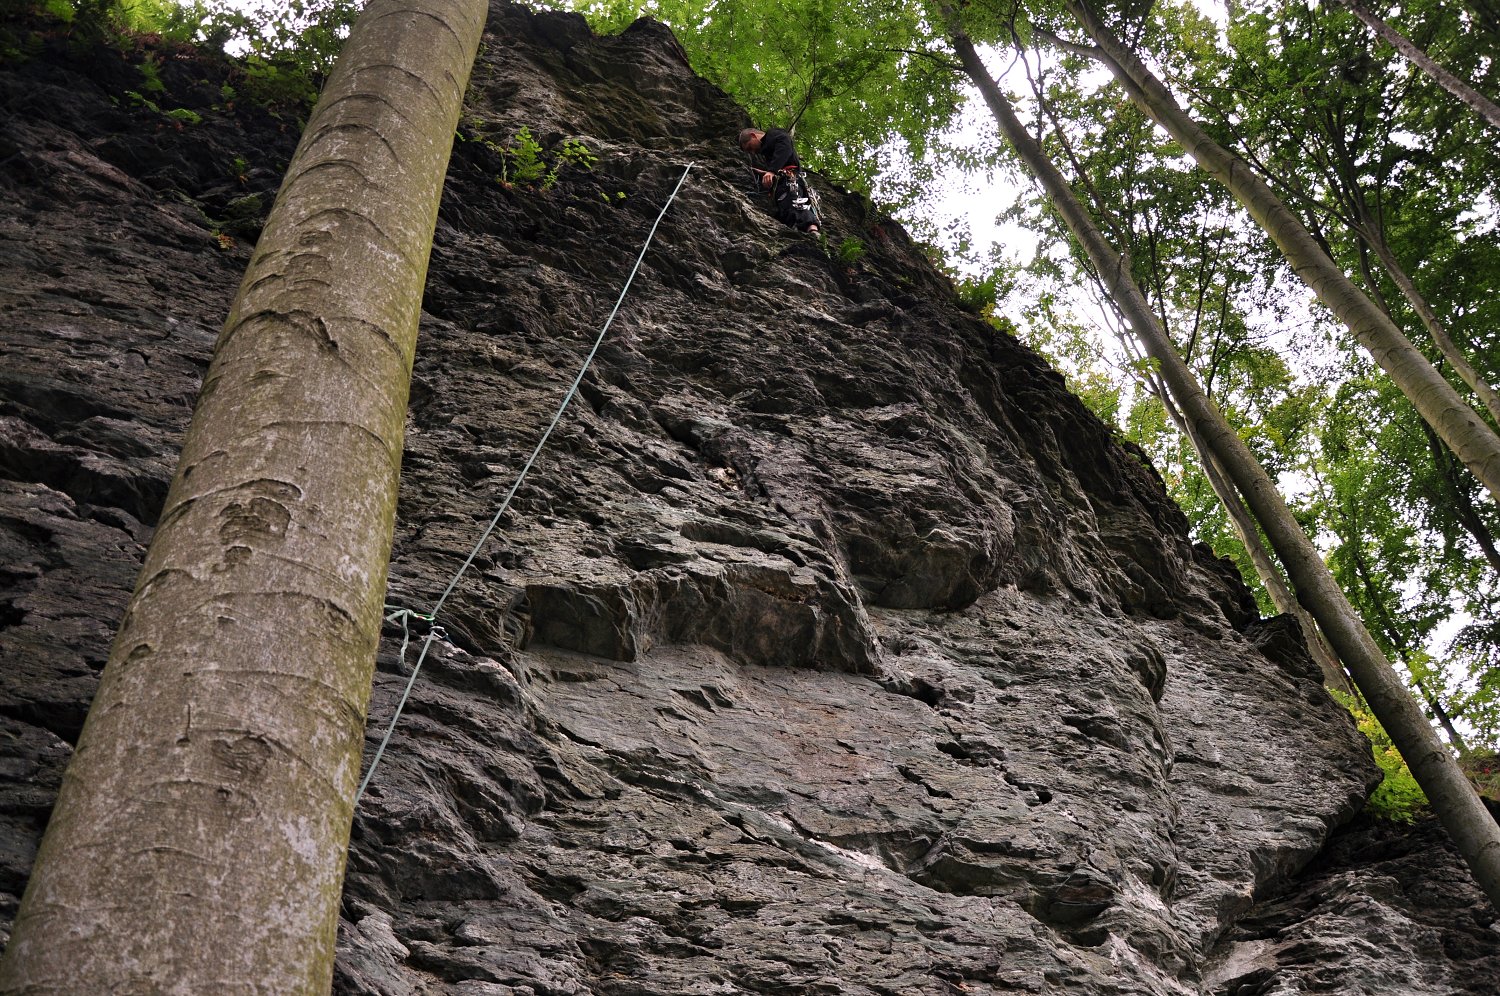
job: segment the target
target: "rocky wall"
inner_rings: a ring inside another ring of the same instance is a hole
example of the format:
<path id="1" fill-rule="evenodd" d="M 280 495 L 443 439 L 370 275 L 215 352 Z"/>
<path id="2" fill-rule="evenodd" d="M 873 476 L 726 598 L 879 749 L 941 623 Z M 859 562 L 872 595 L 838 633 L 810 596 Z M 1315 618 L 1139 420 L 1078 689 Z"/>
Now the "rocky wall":
<path id="1" fill-rule="evenodd" d="M 669 192 L 692 166 L 572 411 L 438 620 L 443 629 L 354 826 L 335 988 L 343 994 L 1112 993 L 1476 992 L 1498 965 L 1493 919 L 1437 832 L 1373 831 L 1425 855 L 1396 890 L 1356 844 L 1323 848 L 1358 810 L 1375 775 L 1368 750 L 1283 619 L 1261 620 L 1233 571 L 1194 544 L 1151 467 L 1112 438 L 1035 355 L 964 308 L 918 245 L 866 202 L 817 178 L 830 245 L 780 227 L 752 195 L 732 136 L 749 121 L 722 92 L 694 76 L 669 32 L 645 21 L 615 38 L 594 38 L 579 18 L 494 4 L 439 218 L 414 380 L 389 602 L 425 611 L 477 540 L 572 380 Z M 224 102 L 231 66 L 187 52 L 167 53 L 158 110 L 130 103 L 130 59 L 80 56 L 54 40 L 29 62 L 0 70 L 0 329 L 0 577 L 0 912 L 10 915 L 156 513 L 212 342 L 297 133 L 295 114 Z M 549 149 L 581 140 L 597 159 L 563 167 L 548 190 L 508 182 L 500 147 L 525 126 Z M 394 623 L 380 655 L 370 737 L 377 738 L 407 678 Z M 167 100 L 203 114 L 191 127 L 160 113 Z M 1336 949 L 1343 970 L 1309 974 L 1306 963 Z M 865 249 L 852 263 L 830 250 L 849 237 Z M 1359 943 L 1375 923 L 1386 951 Z"/>

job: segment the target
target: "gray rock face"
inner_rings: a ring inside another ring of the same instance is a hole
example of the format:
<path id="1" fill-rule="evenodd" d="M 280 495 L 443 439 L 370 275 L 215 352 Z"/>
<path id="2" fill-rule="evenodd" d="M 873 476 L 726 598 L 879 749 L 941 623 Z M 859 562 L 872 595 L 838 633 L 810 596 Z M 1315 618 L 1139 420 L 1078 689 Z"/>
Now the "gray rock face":
<path id="1" fill-rule="evenodd" d="M 1336 835 L 1303 874 L 1235 923 L 1207 969 L 1205 981 L 1210 991 L 1229 994 L 1336 993 L 1399 993 L 1403 996 L 1490 996 L 1500 990 L 1500 951 L 1496 947 L 1494 910 L 1477 898 L 1471 879 L 1452 863 L 1453 846 L 1434 819 L 1409 828 L 1378 823 L 1362 817 Z M 1443 958 L 1422 957 L 1423 952 L 1442 952 Z"/>
<path id="2" fill-rule="evenodd" d="M 578 18 L 495 4 L 463 134 L 506 140 L 525 125 L 548 148 L 579 138 L 599 157 L 591 170 L 564 166 L 548 191 L 499 184 L 499 153 L 479 140 L 457 143 L 437 234 L 413 390 L 389 602 L 426 612 L 474 544 L 559 404 L 684 165 L 693 164 L 577 402 L 438 620 L 443 629 L 354 825 L 335 989 L 340 994 L 1121 993 L 1484 992 L 1499 948 L 1490 913 L 1439 835 L 1364 830 L 1428 849 L 1395 902 L 1387 873 L 1344 844 L 1297 876 L 1359 808 L 1375 774 L 1364 742 L 1323 689 L 1291 623 L 1260 620 L 1234 573 L 1195 545 L 1152 470 L 1120 446 L 1033 354 L 968 313 L 899 226 L 827 183 L 818 183 L 831 238 L 859 237 L 866 254 L 841 264 L 751 200 L 732 135 L 748 121 L 721 92 L 693 76 L 670 34 L 648 23 L 600 40 Z M 0 367 L 0 718 L 8 735 L 0 752 L 0 903 L 9 918 L 154 518 L 208 353 L 295 132 L 259 110 L 205 111 L 204 124 L 183 132 L 109 103 L 131 80 L 129 66 L 53 53 L 0 75 L 7 117 L 0 144 L 0 284 L 7 363 Z M 381 653 L 369 738 L 375 743 L 407 678 L 395 624 Z M 218 63 L 179 61 L 172 93 L 214 92 Z M 1431 949 L 1429 931 L 1387 929 L 1373 951 L 1361 933 L 1397 922 L 1447 925 L 1462 943 Z M 1295 952 L 1314 934 L 1348 972 L 1311 974 Z"/>

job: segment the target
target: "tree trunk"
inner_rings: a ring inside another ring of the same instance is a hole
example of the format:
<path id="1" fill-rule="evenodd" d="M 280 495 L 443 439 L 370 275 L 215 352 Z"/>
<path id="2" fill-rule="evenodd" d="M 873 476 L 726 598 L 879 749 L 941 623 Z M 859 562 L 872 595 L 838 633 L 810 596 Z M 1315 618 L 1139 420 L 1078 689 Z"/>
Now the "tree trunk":
<path id="1" fill-rule="evenodd" d="M 1388 607 L 1388 599 L 1383 596 L 1364 554 L 1361 539 L 1362 531 L 1349 515 L 1343 515 L 1350 532 L 1343 540 L 1348 548 L 1367 602 L 1376 616 L 1388 644 L 1405 666 L 1413 684 L 1431 709 L 1434 717 L 1449 736 L 1449 741 L 1461 755 L 1468 753 L 1468 747 L 1463 737 L 1453 725 L 1450 717 L 1438 698 L 1419 674 L 1413 663 L 1415 654 Z"/>
<path id="2" fill-rule="evenodd" d="M 1338 0 L 1379 37 L 1389 43 L 1405 58 L 1420 69 L 1452 95 L 1483 116 L 1491 126 L 1500 129 L 1500 107 L 1436 62 L 1423 50 L 1356 0 Z"/>
<path id="3" fill-rule="evenodd" d="M 1451 716 L 1443 707 L 1437 698 L 1429 695 L 1428 702 L 1433 711 L 1435 718 L 1448 734 L 1451 743 L 1461 756 L 1468 755 L 1470 749 L 1460 733 L 1453 724 Z"/>
<path id="4" fill-rule="evenodd" d="M 1469 0 L 1463 5 L 1473 19 L 1474 24 L 1490 34 L 1500 38 L 1500 4 L 1490 0 Z"/>
<path id="5" fill-rule="evenodd" d="M 1194 424 L 1184 416 L 1158 374 L 1149 371 L 1144 377 L 1144 385 L 1158 400 L 1174 426 L 1188 440 L 1199 460 L 1209 484 L 1229 518 L 1231 525 L 1246 551 L 1277 612 L 1295 617 L 1302 631 L 1310 655 L 1323 673 L 1325 685 L 1351 695 L 1354 690 L 1346 673 L 1319 631 L 1314 619 L 1297 601 L 1265 546 L 1253 517 Z M 1140 355 L 1126 335 L 1118 336 L 1128 354 L 1139 361 Z"/>
<path id="6" fill-rule="evenodd" d="M 392 536 L 404 420 L 421 300 L 441 189 L 462 99 L 487 13 L 485 0 L 373 0 L 358 20 L 310 120 L 214 351 L 166 504 L 41 846 L 0 974 L 0 990 L 21 993 L 327 993 L 331 984 L 338 908 Z"/>
<path id="7" fill-rule="evenodd" d="M 1313 617 L 1298 602 L 1266 550 L 1252 515 L 1227 477 L 1212 450 L 1202 438 L 1193 422 L 1185 417 L 1172 399 L 1170 392 L 1154 377 L 1151 385 L 1175 425 L 1186 435 L 1198 456 L 1211 486 L 1230 519 L 1277 611 L 1295 617 L 1303 633 L 1310 654 L 1323 673 L 1325 685 L 1347 694 L 1353 691 L 1346 673 L 1322 636 Z"/>
<path id="8" fill-rule="evenodd" d="M 1383 312 L 1340 269 L 1285 204 L 1254 173 L 1250 167 L 1214 141 L 1181 108 L 1163 85 L 1081 0 L 1065 0 L 1068 9 L 1100 47 L 1096 52 L 1141 109 L 1172 135 L 1201 166 L 1230 190 L 1278 245 L 1294 269 L 1320 299 L 1349 328 L 1422 415 L 1492 494 L 1500 500 L 1500 435 L 1483 421 Z"/>
<path id="9" fill-rule="evenodd" d="M 1479 509 L 1464 486 L 1468 481 L 1448 450 L 1425 423 L 1423 428 L 1434 463 L 1435 471 L 1446 490 L 1446 495 L 1431 494 L 1428 499 L 1434 503 L 1446 501 L 1451 505 L 1455 520 L 1473 539 L 1492 570 L 1500 577 L 1500 550 Z"/>
<path id="10" fill-rule="evenodd" d="M 1437 314 L 1417 288 L 1389 246 L 1375 221 L 1367 216 L 1358 219 L 1354 231 L 1371 248 L 1383 269 L 1409 303 L 1441 354 L 1447 359 L 1462 381 L 1473 390 L 1497 426 L 1500 426 L 1500 396 L 1492 386 L 1487 383 L 1448 334 Z"/>
<path id="11" fill-rule="evenodd" d="M 1246 499 L 1286 569 L 1300 600 L 1313 614 L 1337 654 L 1347 666 L 1374 713 L 1387 730 L 1492 903 L 1500 909 L 1500 829 L 1361 622 L 1253 454 L 1213 406 L 1171 344 L 1119 255 L 1107 244 L 1063 177 L 1025 128 L 979 58 L 951 7 L 942 7 L 963 66 L 990 107 L 1005 136 L 1045 188 L 1057 210 L 1084 249 L 1143 346 L 1158 362 L 1169 390 Z"/>

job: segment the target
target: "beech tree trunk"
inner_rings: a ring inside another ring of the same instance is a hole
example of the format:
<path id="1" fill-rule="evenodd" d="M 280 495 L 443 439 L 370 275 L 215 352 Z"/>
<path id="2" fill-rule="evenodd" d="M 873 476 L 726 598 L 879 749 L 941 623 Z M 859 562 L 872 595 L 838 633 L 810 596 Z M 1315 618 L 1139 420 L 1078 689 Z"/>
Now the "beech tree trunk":
<path id="1" fill-rule="evenodd" d="M 1334 188 L 1346 211 L 1336 215 L 1358 239 L 1360 272 L 1365 277 L 1369 295 L 1388 317 L 1393 313 L 1389 303 L 1385 300 L 1368 262 L 1369 253 L 1373 252 L 1382 269 L 1404 297 L 1440 352 L 1463 383 L 1473 391 L 1496 426 L 1500 426 L 1500 397 L 1451 338 L 1436 312 L 1418 289 L 1386 240 L 1385 227 L 1377 210 L 1372 210 L 1365 195 L 1365 183 L 1337 123 L 1328 115 L 1324 128 L 1334 148 L 1327 167 L 1338 178 Z"/>
<path id="2" fill-rule="evenodd" d="M 1377 35 L 1395 48 L 1402 56 L 1415 65 L 1452 95 L 1477 112 L 1493 127 L 1500 129 L 1500 107 L 1432 59 L 1426 52 L 1356 0 L 1339 0 L 1342 4 Z"/>
<path id="3" fill-rule="evenodd" d="M 1412 664 L 1414 655 L 1395 619 L 1387 607 L 1387 601 L 1382 597 L 1361 547 L 1353 544 L 1353 560 L 1356 573 L 1366 593 L 1367 602 L 1371 606 L 1388 644 L 1406 667 L 1414 685 L 1432 711 L 1434 717 L 1448 735 L 1450 744 L 1462 755 L 1468 752 L 1468 745 L 1453 723 L 1438 697 L 1423 680 Z M 1351 522 L 1351 535 L 1358 536 L 1357 527 Z"/>
<path id="4" fill-rule="evenodd" d="M 1138 106 L 1176 139 L 1199 164 L 1234 194 L 1282 251 L 1294 269 L 1320 300 L 1350 329 L 1426 420 L 1496 499 L 1500 501 L 1500 435 L 1482 420 L 1391 320 L 1322 249 L 1297 217 L 1246 164 L 1211 139 L 1128 47 L 1121 42 L 1082 0 L 1065 0 L 1067 8 L 1100 47 L 1091 54 L 1101 58 Z"/>
<path id="5" fill-rule="evenodd" d="M 1500 577 L 1500 550 L 1478 507 L 1464 486 L 1468 481 L 1463 475 L 1462 469 L 1457 466 L 1450 451 L 1445 447 L 1428 426 L 1422 425 L 1439 479 L 1444 487 L 1443 493 L 1430 493 L 1429 501 L 1450 503 L 1455 519 L 1474 541 L 1492 570 Z"/>
<path id="6" fill-rule="evenodd" d="M 1252 515 L 1225 474 L 1216 456 L 1198 432 L 1193 422 L 1184 416 L 1159 378 L 1153 376 L 1151 385 L 1173 422 L 1189 440 L 1201 462 L 1206 476 L 1250 558 L 1277 611 L 1297 619 L 1311 655 L 1324 675 L 1324 685 L 1347 694 L 1354 692 L 1345 671 L 1323 638 L 1312 616 L 1297 601 L 1265 547 Z"/>
<path id="7" fill-rule="evenodd" d="M 153 993 L 314 994 L 330 989 L 338 909 L 391 543 L 405 412 L 424 282 L 441 190 L 462 99 L 487 14 L 485 0 L 373 0 L 358 20 L 302 138 L 213 355 L 156 532 L 42 843 L 0 974 L 5 993 Z"/>
<path id="8" fill-rule="evenodd" d="M 1500 829 L 1342 593 L 1315 547 L 1302 531 L 1262 467 L 1206 395 L 1161 328 L 1146 299 L 1118 253 L 1104 239 L 1067 182 L 1026 129 L 980 59 L 951 6 L 942 7 L 960 62 L 987 102 L 1004 135 L 1043 186 L 1057 211 L 1080 243 L 1143 347 L 1160 365 L 1162 376 L 1180 407 L 1251 507 L 1292 581 L 1301 603 L 1309 609 L 1375 714 L 1393 740 L 1491 902 L 1500 909 Z"/>
<path id="9" fill-rule="evenodd" d="M 1441 354 L 1451 365 L 1460 378 L 1475 394 L 1496 424 L 1500 427 L 1500 396 L 1471 363 L 1451 338 L 1433 308 L 1417 288 L 1387 243 L 1376 222 L 1367 216 L 1358 219 L 1354 231 L 1372 250 L 1386 273 L 1409 303 Z"/>
<path id="10" fill-rule="evenodd" d="M 1171 422 L 1188 440 L 1199 460 L 1205 476 L 1248 555 L 1257 574 L 1278 613 L 1292 615 L 1297 619 L 1310 654 L 1324 674 L 1324 685 L 1350 695 L 1354 690 L 1343 668 L 1323 638 L 1312 617 L 1298 602 L 1266 548 L 1251 513 L 1221 467 L 1218 460 L 1198 432 L 1195 424 L 1183 415 L 1158 373 L 1148 372 L 1143 378 L 1144 386 L 1158 399 Z M 1133 359 L 1141 359 L 1137 345 L 1122 333 L 1119 340 Z"/>

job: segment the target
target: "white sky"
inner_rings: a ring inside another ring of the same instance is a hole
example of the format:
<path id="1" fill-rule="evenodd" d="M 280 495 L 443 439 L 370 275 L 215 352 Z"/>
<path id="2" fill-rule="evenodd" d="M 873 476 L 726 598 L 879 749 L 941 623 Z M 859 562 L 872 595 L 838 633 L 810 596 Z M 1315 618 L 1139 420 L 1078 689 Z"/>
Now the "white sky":
<path id="1" fill-rule="evenodd" d="M 940 232 L 955 220 L 967 221 L 976 246 L 1001 245 L 1009 259 L 1024 263 L 1033 257 L 1038 247 L 1038 239 L 1030 230 L 1015 224 L 999 224 L 995 217 L 1029 192 L 1030 185 L 1002 175 L 983 177 L 965 176 L 958 168 L 950 167 L 943 172 L 940 186 L 943 191 L 937 202 L 933 221 Z M 995 143 L 1000 141 L 995 123 L 981 99 L 975 93 L 967 102 L 958 132 L 979 142 Z M 1001 85 L 1025 92 L 1029 85 L 1018 62 L 1007 57 L 1003 62 L 992 53 L 985 53 L 987 65 Z M 1191 0 L 1197 8 L 1222 28 L 1227 22 L 1227 9 L 1223 0 Z M 960 269 L 968 273 L 973 268 L 960 265 Z"/>

